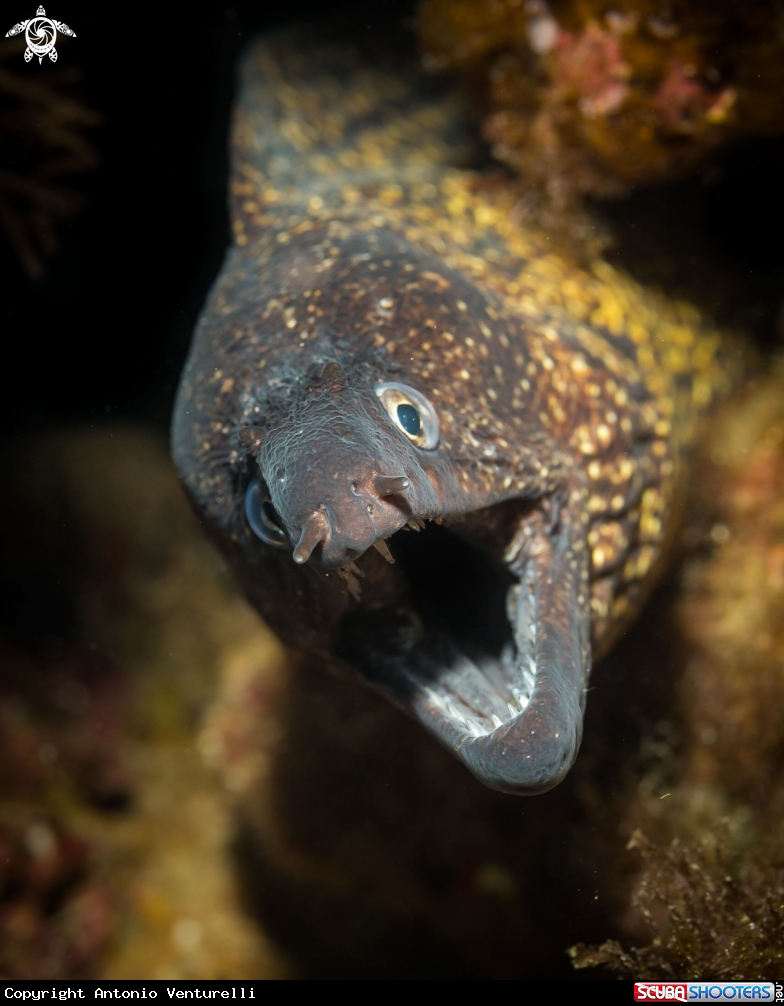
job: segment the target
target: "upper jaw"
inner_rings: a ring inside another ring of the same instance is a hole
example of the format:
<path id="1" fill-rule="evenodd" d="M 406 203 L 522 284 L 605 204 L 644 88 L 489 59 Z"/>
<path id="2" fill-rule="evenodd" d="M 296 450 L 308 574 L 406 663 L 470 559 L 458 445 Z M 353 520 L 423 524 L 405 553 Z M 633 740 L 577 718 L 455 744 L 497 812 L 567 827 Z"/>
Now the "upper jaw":
<path id="1" fill-rule="evenodd" d="M 355 561 L 369 549 L 401 530 L 417 514 L 428 514 L 438 508 L 431 482 L 426 472 L 412 464 L 405 466 L 388 463 L 380 472 L 375 470 L 360 476 L 341 471 L 338 478 L 323 479 L 306 494 L 299 492 L 296 484 L 287 485 L 284 490 L 274 486 L 272 498 L 284 518 L 293 546 L 295 562 L 310 561 L 329 570 Z M 299 500 L 304 498 L 311 501 L 303 507 Z M 386 551 L 382 543 L 379 550 Z"/>

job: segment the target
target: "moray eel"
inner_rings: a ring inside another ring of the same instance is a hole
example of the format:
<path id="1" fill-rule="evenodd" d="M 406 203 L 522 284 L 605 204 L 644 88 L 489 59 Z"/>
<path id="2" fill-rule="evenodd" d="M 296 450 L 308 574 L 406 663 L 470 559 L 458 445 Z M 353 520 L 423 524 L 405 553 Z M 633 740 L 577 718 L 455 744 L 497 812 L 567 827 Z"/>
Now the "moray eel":
<path id="1" fill-rule="evenodd" d="M 287 644 L 373 686 L 422 723 L 484 783 L 504 792 L 535 795 L 564 777 L 578 752 L 590 666 L 638 608 L 663 555 L 698 418 L 729 383 L 718 336 L 690 305 L 668 304 L 601 261 L 582 269 L 554 252 L 547 235 L 521 225 L 515 193 L 500 177 L 467 168 L 471 137 L 458 96 L 445 83 L 425 78 L 415 63 L 387 56 L 367 43 L 331 42 L 304 28 L 258 41 L 245 58 L 233 129 L 231 198 L 234 241 L 200 319 L 178 395 L 173 426 L 174 458 L 196 510 L 222 549 L 258 611 Z"/>

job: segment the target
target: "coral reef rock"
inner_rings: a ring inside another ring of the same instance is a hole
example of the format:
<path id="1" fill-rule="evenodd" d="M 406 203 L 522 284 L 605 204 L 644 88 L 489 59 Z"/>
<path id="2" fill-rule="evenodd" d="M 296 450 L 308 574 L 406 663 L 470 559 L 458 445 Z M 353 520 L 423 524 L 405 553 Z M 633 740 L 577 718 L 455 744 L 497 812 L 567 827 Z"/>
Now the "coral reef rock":
<path id="1" fill-rule="evenodd" d="M 665 5 L 649 0 L 559 0 L 549 5 L 543 0 L 424 0 L 419 10 L 418 29 L 426 65 L 434 70 L 457 70 L 469 76 L 474 93 L 480 93 L 484 132 L 497 157 L 543 188 L 556 208 L 582 193 L 600 196 L 619 194 L 631 186 L 676 179 L 698 166 L 716 149 L 736 138 L 780 133 L 784 124 L 784 24 L 780 5 L 770 0 L 756 0 L 742 5 L 726 0 L 710 3 L 681 0 Z"/>

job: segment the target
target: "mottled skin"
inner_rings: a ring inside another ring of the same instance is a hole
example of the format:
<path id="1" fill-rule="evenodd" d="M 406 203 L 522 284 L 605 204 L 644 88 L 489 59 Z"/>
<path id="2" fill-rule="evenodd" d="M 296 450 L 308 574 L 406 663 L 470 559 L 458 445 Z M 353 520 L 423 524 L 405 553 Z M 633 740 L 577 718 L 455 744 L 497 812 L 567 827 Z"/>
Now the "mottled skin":
<path id="1" fill-rule="evenodd" d="M 258 42 L 247 56 L 234 126 L 232 204 L 235 241 L 201 317 L 179 394 L 173 432 L 175 459 L 196 508 L 230 560 L 255 606 L 286 642 L 367 680 L 420 720 L 487 784 L 509 792 L 536 793 L 559 782 L 577 754 L 590 664 L 638 606 L 664 548 L 683 466 L 699 414 L 727 384 L 717 337 L 690 306 L 668 305 L 599 261 L 586 272 L 551 251 L 546 235 L 520 227 L 509 187 L 457 166 L 466 154 L 458 100 L 410 67 L 387 64 L 381 54 L 317 41 L 303 31 Z M 394 426 L 373 390 L 382 382 L 403 382 L 428 397 L 438 416 L 441 437 L 435 450 L 418 449 Z M 249 529 L 242 500 L 252 478 L 263 481 L 290 541 L 284 549 L 264 544 Z"/>

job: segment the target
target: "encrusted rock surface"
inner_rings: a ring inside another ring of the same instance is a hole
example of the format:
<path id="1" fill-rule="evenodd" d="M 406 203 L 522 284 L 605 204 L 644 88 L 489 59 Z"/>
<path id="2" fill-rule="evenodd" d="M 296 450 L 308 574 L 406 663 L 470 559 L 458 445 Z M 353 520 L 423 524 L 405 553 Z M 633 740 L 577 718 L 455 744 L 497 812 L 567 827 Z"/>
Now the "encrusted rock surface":
<path id="1" fill-rule="evenodd" d="M 545 191 L 553 208 L 563 207 L 581 193 L 602 196 L 620 194 L 631 186 L 673 180 L 696 168 L 720 147 L 738 138 L 781 133 L 784 122 L 784 43 L 780 6 L 770 0 L 756 0 L 740 5 L 729 0 L 711 3 L 682 0 L 664 5 L 648 0 L 558 0 L 550 4 L 541 0 L 423 0 L 417 24 L 426 62 L 434 70 L 458 70 L 469 78 L 494 155 Z"/>
<path id="2" fill-rule="evenodd" d="M 227 852 L 233 831 L 229 807 L 196 748 L 200 719 L 211 700 L 223 661 L 249 645 L 264 665 L 280 660 L 278 646 L 236 595 L 190 512 L 175 478 L 164 441 L 140 428 L 49 434 L 23 443 L 3 459 L 12 492 L 3 497 L 3 591 L 6 616 L 0 680 L 0 842 L 6 855 L 0 881 L 0 974 L 9 978 L 278 978 L 286 975 L 283 960 L 241 908 Z"/>

